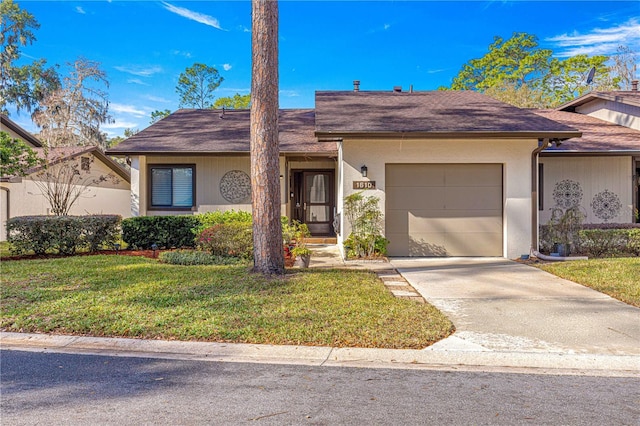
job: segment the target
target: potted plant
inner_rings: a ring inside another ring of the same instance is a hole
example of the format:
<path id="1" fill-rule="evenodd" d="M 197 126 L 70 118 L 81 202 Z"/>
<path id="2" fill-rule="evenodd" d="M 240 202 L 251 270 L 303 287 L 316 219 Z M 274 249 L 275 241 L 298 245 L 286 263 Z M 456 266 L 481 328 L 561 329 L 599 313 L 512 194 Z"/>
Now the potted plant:
<path id="1" fill-rule="evenodd" d="M 295 221 L 290 225 L 294 227 L 294 238 L 291 242 L 295 245 L 290 251 L 295 259 L 294 265 L 304 268 L 310 267 L 309 266 L 312 251 L 306 246 L 306 239 L 311 235 L 307 226 L 308 225 Z"/>
<path id="2" fill-rule="evenodd" d="M 580 209 L 579 206 L 574 206 L 564 210 L 558 207 L 552 208 L 551 217 L 548 223 L 549 229 L 549 235 L 553 243 L 553 252 L 558 253 L 560 257 L 565 257 L 570 255 L 571 251 L 571 246 L 577 239 L 577 235 L 586 216 Z"/>

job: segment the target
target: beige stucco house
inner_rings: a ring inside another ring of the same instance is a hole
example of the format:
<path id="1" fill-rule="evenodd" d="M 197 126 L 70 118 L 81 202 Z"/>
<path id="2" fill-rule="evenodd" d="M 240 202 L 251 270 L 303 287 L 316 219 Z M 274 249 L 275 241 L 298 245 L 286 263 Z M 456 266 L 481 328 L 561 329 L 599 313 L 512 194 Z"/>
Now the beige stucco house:
<path id="1" fill-rule="evenodd" d="M 565 141 L 559 146 L 544 150 L 540 156 L 540 184 L 542 188 L 539 206 L 541 224 L 549 220 L 551 210 L 557 206 L 577 205 L 586 216 L 586 223 L 628 223 L 639 222 L 640 196 L 640 92 L 635 91 L 592 92 L 561 106 L 555 110 L 535 111 L 540 115 L 558 122 L 573 126 L 582 132 L 582 137 Z"/>
<path id="2" fill-rule="evenodd" d="M 59 148 L 48 150 L 49 170 L 55 170 L 64 163 L 77 162 L 84 179 L 92 180 L 101 176 L 109 176 L 109 179 L 98 184 L 90 184 L 69 211 L 71 215 L 101 214 L 117 214 L 127 218 L 131 215 L 130 200 L 130 176 L 127 170 L 106 155 L 98 147 L 75 147 L 73 148 Z M 45 215 L 52 214 L 49 203 L 43 195 L 42 186 L 37 183 L 43 181 L 41 168 L 34 168 L 25 176 L 0 176 L 0 241 L 6 240 L 6 220 L 12 217 L 34 215 Z M 0 131 L 7 132 L 11 137 L 21 139 L 35 150 L 44 159 L 43 147 L 40 141 L 4 115 L 0 115 Z"/>
<path id="3" fill-rule="evenodd" d="M 315 110 L 280 110 L 280 141 L 281 207 L 283 215 L 306 222 L 314 236 L 336 237 L 339 244 L 350 234 L 349 226 L 342 212 L 344 197 L 357 191 L 378 197 L 380 209 L 385 213 L 384 234 L 390 241 L 389 254 L 393 256 L 485 256 L 518 257 L 537 245 L 538 207 L 538 152 L 556 143 L 582 135 L 576 128 L 473 92 L 404 92 L 400 89 L 386 92 L 360 92 L 356 86 L 353 91 L 317 92 Z M 107 153 L 126 157 L 131 165 L 131 215 L 189 214 L 221 209 L 250 210 L 249 111 L 179 110 L 123 142 Z"/>

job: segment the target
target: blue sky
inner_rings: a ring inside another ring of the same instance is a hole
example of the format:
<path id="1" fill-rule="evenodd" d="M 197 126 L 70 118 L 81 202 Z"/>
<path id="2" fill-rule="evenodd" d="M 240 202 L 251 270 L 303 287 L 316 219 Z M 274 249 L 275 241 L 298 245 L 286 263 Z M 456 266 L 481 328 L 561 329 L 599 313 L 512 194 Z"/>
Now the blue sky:
<path id="1" fill-rule="evenodd" d="M 621 43 L 640 53 L 640 1 L 358 1 L 285 1 L 280 1 L 280 108 L 314 107 L 314 90 L 351 90 L 353 80 L 361 80 L 361 90 L 391 90 L 393 86 L 413 87 L 417 90 L 434 90 L 443 85 L 448 85 L 466 61 L 483 55 L 495 36 L 509 37 L 515 32 L 526 32 L 537 35 L 541 46 L 552 49 L 560 58 L 576 54 L 612 54 Z M 251 5 L 249 0 L 227 1 L 43 1 L 15 0 L 19 5 L 34 15 L 41 25 L 34 44 L 23 49 L 24 58 L 46 58 L 49 64 L 66 64 L 80 56 L 100 62 L 109 79 L 110 111 L 116 122 L 103 127 L 110 136 L 121 135 L 125 128 L 147 128 L 152 110 L 177 109 L 178 99 L 175 88 L 180 72 L 197 62 L 217 67 L 225 80 L 216 92 L 218 97 L 249 93 L 251 80 Z M 35 130 L 27 113 L 11 116 L 28 130 Z"/>

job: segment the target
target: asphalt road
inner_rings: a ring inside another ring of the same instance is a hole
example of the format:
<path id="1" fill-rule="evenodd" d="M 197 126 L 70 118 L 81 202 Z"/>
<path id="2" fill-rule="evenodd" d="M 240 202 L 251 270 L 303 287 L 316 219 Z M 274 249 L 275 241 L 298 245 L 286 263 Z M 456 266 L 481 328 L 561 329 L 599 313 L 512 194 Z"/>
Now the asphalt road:
<path id="1" fill-rule="evenodd" d="M 178 425 L 203 424 L 319 425 L 406 424 L 551 424 L 636 425 L 640 423 L 640 379 L 629 377 L 599 377 L 419 370 L 350 368 L 208 362 L 13 351 L 2 350 L 0 354 L 0 424 L 5 425 L 173 424 Z"/>

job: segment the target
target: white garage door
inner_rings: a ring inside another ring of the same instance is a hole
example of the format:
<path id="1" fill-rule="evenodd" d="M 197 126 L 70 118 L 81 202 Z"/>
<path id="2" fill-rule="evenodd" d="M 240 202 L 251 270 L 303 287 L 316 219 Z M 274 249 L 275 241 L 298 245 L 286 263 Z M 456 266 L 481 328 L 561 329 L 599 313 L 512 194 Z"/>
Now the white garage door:
<path id="1" fill-rule="evenodd" d="M 386 169 L 386 206 L 385 219 L 386 237 L 389 241 L 388 252 L 390 256 L 503 256 L 503 181 L 501 164 L 387 164 Z"/>

